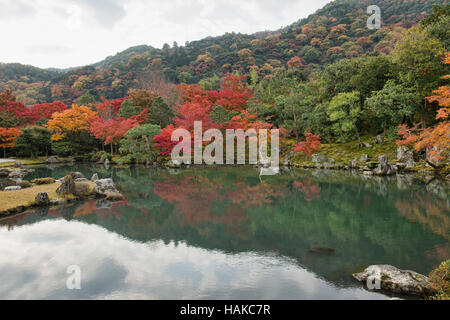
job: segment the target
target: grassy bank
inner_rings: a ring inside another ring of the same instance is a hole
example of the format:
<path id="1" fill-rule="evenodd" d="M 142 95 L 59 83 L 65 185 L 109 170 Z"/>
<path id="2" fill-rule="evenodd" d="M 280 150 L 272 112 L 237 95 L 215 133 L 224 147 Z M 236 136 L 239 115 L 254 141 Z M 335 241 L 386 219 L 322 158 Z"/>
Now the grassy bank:
<path id="1" fill-rule="evenodd" d="M 45 192 L 49 195 L 50 201 L 67 200 L 75 200 L 76 198 L 74 195 L 70 194 L 63 197 L 58 195 L 55 190 L 60 186 L 60 183 L 53 183 L 51 184 L 39 185 L 19 190 L 9 191 L 0 191 L 0 215 L 5 214 L 12 213 L 16 211 L 20 212 L 35 205 L 35 198 L 38 193 Z M 96 185 L 92 182 L 82 182 L 89 185 L 90 189 L 93 189 Z"/>
<path id="2" fill-rule="evenodd" d="M 365 136 L 361 138 L 362 145 L 369 144 L 369 147 L 364 146 L 360 149 L 358 140 L 342 143 L 336 143 L 330 144 L 324 143 L 313 153 L 320 154 L 324 154 L 328 159 L 332 158 L 336 164 L 346 165 L 355 158 L 359 159 L 362 155 L 367 154 L 369 157 L 370 161 L 377 161 L 379 156 L 386 155 L 390 161 L 395 161 L 397 156 L 397 146 L 395 141 L 386 141 L 382 144 L 375 144 L 375 136 Z M 307 159 L 304 154 L 297 153 L 292 160 L 294 164 L 305 165 L 312 164 L 311 158 Z M 292 141 L 290 144 L 294 144 Z"/>
<path id="3" fill-rule="evenodd" d="M 10 159 L 10 161 L 0 163 L 0 168 L 3 167 L 13 167 L 15 162 L 20 162 L 24 165 L 31 165 L 46 164 L 47 162 L 47 158 L 45 157 L 39 157 L 37 158 L 32 158 L 34 159 L 26 158 L 27 159 L 20 158 L 14 159 Z"/>

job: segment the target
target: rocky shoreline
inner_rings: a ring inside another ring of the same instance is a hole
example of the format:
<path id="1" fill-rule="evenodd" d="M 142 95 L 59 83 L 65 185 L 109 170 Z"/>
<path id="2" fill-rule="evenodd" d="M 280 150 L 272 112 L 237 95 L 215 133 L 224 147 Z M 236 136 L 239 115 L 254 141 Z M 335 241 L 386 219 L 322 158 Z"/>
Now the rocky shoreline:
<path id="1" fill-rule="evenodd" d="M 433 175 L 441 174 L 443 179 L 450 180 L 450 174 L 446 173 L 442 174 L 439 169 L 446 167 L 443 163 L 436 163 L 424 162 L 421 164 L 415 160 L 413 151 L 403 147 L 399 147 L 397 150 L 397 159 L 390 162 L 387 155 L 382 155 L 375 159 L 371 159 L 368 154 L 364 154 L 359 157 L 352 160 L 345 164 L 339 162 L 332 158 L 328 158 L 325 154 L 313 154 L 311 162 L 304 163 L 292 162 L 289 156 L 285 158 L 284 166 L 288 166 L 300 168 L 311 169 L 346 170 L 356 170 L 367 176 L 392 176 L 397 174 L 410 173 L 421 173 Z"/>
<path id="2" fill-rule="evenodd" d="M 109 201 L 123 200 L 124 196 L 118 191 L 112 179 L 99 179 L 97 174 L 94 174 L 90 180 L 86 179 L 81 172 L 72 172 L 61 179 L 55 180 L 52 178 L 43 178 L 35 179 L 25 184 L 22 178 L 34 170 L 17 166 L 13 169 L 9 169 L 7 178 L 16 177 L 16 186 L 7 187 L 4 191 L 0 191 L 0 197 L 3 193 L 5 196 L 0 198 L 0 215 L 9 215 L 21 213 L 29 209 L 37 207 L 54 206 L 62 205 L 92 197 L 97 198 L 103 198 Z M 8 203 L 1 203 L 3 201 L 7 201 L 6 196 L 11 196 L 19 200 L 20 204 L 8 207 Z M 6 176 L 6 171 L 2 170 L 2 175 Z"/>

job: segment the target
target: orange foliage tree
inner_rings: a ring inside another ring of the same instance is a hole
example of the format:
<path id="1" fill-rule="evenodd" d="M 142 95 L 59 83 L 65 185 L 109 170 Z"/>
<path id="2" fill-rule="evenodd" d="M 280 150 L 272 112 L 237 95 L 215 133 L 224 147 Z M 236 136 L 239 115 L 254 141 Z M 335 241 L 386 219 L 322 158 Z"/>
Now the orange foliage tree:
<path id="1" fill-rule="evenodd" d="M 16 128 L 0 128 L 0 147 L 2 147 L 4 152 L 4 156 L 6 159 L 6 149 L 14 147 L 14 144 L 20 133 L 20 130 Z"/>
<path id="2" fill-rule="evenodd" d="M 63 139 L 69 134 L 74 134 L 78 133 L 82 131 L 88 131 L 90 127 L 90 121 L 96 117 L 97 113 L 88 107 L 84 106 L 72 105 L 72 108 L 62 112 L 57 112 L 53 114 L 51 119 L 46 126 L 52 131 L 52 135 L 51 139 L 54 141 L 58 141 Z"/>

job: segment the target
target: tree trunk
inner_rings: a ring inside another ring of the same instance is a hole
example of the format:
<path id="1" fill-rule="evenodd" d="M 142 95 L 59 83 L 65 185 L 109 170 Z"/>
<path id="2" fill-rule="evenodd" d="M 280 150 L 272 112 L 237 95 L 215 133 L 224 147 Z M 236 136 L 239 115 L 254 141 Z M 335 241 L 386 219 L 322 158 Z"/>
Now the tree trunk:
<path id="1" fill-rule="evenodd" d="M 114 152 L 113 151 L 113 144 L 112 143 L 110 144 L 111 150 L 111 154 L 112 156 Z"/>

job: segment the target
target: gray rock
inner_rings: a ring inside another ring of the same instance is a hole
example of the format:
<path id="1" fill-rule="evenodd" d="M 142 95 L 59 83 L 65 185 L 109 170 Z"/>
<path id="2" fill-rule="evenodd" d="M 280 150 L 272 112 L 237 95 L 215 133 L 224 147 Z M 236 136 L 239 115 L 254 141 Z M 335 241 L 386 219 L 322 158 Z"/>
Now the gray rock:
<path id="1" fill-rule="evenodd" d="M 91 181 L 94 181 L 99 180 L 98 174 L 96 173 L 94 173 L 91 178 Z"/>
<path id="2" fill-rule="evenodd" d="M 365 176 L 373 176 L 373 172 L 371 171 L 364 171 L 363 174 Z"/>
<path id="3" fill-rule="evenodd" d="M 91 194 L 91 190 L 89 184 L 83 183 L 75 183 L 73 194 L 78 197 L 86 197 L 90 195 Z M 87 182 L 87 179 L 86 180 Z"/>
<path id="4" fill-rule="evenodd" d="M 27 172 L 23 170 L 17 169 L 15 169 L 9 172 L 8 178 L 13 179 L 21 179 L 25 176 Z"/>
<path id="5" fill-rule="evenodd" d="M 167 167 L 172 168 L 180 168 L 181 166 L 181 161 L 177 160 L 170 160 L 166 165 Z"/>
<path id="6" fill-rule="evenodd" d="M 109 179 L 104 179 L 96 180 L 95 182 L 96 186 L 93 191 L 96 195 L 102 197 L 106 197 L 107 200 L 115 201 L 116 200 L 121 200 L 124 198 L 122 194 L 117 190 L 115 185 L 112 179 L 108 178 Z"/>
<path id="7" fill-rule="evenodd" d="M 388 159 L 386 155 L 383 155 L 378 158 L 379 162 L 379 164 L 377 168 L 375 169 L 374 174 L 384 176 L 386 176 L 394 174 L 395 172 L 391 165 L 388 163 Z"/>
<path id="8" fill-rule="evenodd" d="M 80 179 L 85 178 L 83 174 L 80 172 L 71 172 L 70 174 L 73 178 L 74 179 Z"/>
<path id="9" fill-rule="evenodd" d="M 0 168 L 0 177 L 8 177 L 10 173 L 10 170 L 7 168 Z"/>
<path id="10" fill-rule="evenodd" d="M 397 294 L 414 295 L 422 295 L 430 292 L 430 288 L 428 282 L 428 278 L 425 276 L 410 270 L 402 270 L 390 265 L 371 265 L 362 272 L 353 274 L 353 277 L 359 281 L 374 284 L 380 283 L 380 288 Z"/>
<path id="11" fill-rule="evenodd" d="M 325 162 L 327 159 L 326 155 L 322 154 L 313 154 L 312 157 L 312 162 Z"/>
<path id="12" fill-rule="evenodd" d="M 377 135 L 376 139 L 375 140 L 375 144 L 380 144 L 380 145 L 384 144 L 384 139 L 382 135 Z"/>
<path id="13" fill-rule="evenodd" d="M 21 162 L 17 161 L 14 163 L 14 168 L 22 168 L 23 166 Z"/>
<path id="14" fill-rule="evenodd" d="M 404 146 L 401 146 L 397 148 L 397 158 L 398 162 L 403 163 L 405 164 L 405 168 L 409 169 L 414 168 L 414 151 Z"/>
<path id="15" fill-rule="evenodd" d="M 356 159 L 356 158 L 351 161 L 351 166 L 352 168 L 356 168 L 357 167 L 358 159 Z"/>
<path id="16" fill-rule="evenodd" d="M 369 143 L 363 143 L 364 147 L 368 148 L 372 148 L 372 145 Z"/>
<path id="17" fill-rule="evenodd" d="M 61 181 L 62 181 L 60 186 L 57 188 L 56 193 L 63 196 L 68 194 L 70 193 L 74 193 L 75 188 L 75 184 L 74 180 L 71 175 L 68 175 L 61 179 Z"/>
<path id="18" fill-rule="evenodd" d="M 429 157 L 430 151 L 432 150 L 427 149 L 426 150 L 426 157 L 427 165 L 434 168 L 435 169 L 442 167 L 445 162 L 445 158 L 443 162 L 443 160 L 435 160 L 435 158 L 433 157 Z M 436 152 L 436 155 L 441 155 L 441 151 L 435 147 L 434 147 L 431 149 Z"/>
<path id="19" fill-rule="evenodd" d="M 56 156 L 52 156 L 47 159 L 47 163 L 53 164 L 60 163 L 60 162 Z"/>
<path id="20" fill-rule="evenodd" d="M 360 157 L 359 161 L 363 162 L 367 162 L 369 159 L 369 158 L 368 154 L 364 154 Z"/>
<path id="21" fill-rule="evenodd" d="M 20 190 L 23 188 L 19 186 L 9 186 L 5 188 L 4 191 L 13 191 Z"/>
<path id="22" fill-rule="evenodd" d="M 45 192 L 40 192 L 42 193 L 38 193 L 35 197 L 36 204 L 40 206 L 45 206 L 50 204 L 50 200 L 48 194 Z"/>
<path id="23" fill-rule="evenodd" d="M 88 182 L 89 180 L 85 178 L 78 178 L 73 181 L 77 182 Z"/>

